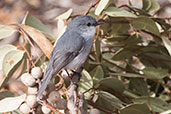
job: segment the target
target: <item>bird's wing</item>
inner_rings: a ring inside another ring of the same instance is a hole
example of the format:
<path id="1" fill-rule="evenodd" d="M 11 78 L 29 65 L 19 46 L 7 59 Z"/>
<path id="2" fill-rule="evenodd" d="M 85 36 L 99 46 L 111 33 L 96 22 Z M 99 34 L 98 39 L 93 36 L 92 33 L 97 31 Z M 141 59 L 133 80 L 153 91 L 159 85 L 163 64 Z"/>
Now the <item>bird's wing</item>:
<path id="1" fill-rule="evenodd" d="M 45 90 L 49 82 L 54 74 L 56 74 L 64 67 L 69 63 L 77 56 L 84 46 L 84 40 L 79 34 L 75 34 L 74 37 L 70 38 L 69 38 L 72 32 L 66 34 L 66 33 L 60 38 L 55 47 L 53 51 L 52 52 L 48 66 L 48 67 L 44 76 L 42 85 L 41 86 L 38 92 L 37 96 L 37 100 L 40 100 L 40 98 Z"/>

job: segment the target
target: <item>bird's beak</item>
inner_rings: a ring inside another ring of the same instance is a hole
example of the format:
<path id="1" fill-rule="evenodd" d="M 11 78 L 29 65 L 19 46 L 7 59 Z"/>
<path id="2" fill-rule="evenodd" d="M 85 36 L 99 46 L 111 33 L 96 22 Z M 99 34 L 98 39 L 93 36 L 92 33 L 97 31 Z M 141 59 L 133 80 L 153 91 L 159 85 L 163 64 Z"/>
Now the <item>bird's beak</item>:
<path id="1" fill-rule="evenodd" d="M 104 24 L 104 22 L 102 21 L 97 21 L 96 26 L 99 25 Z"/>

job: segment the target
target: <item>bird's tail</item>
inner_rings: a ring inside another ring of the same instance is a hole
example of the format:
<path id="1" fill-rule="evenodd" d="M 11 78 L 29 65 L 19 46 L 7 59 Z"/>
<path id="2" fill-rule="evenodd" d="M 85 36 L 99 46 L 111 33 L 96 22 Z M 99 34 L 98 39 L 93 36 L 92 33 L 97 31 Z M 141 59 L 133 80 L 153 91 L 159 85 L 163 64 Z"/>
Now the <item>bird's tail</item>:
<path id="1" fill-rule="evenodd" d="M 53 75 L 53 69 L 49 69 L 49 67 L 45 74 L 43 80 L 43 84 L 42 82 L 41 86 L 38 91 L 37 96 L 37 101 L 40 101 L 40 99 L 47 86 L 51 79 Z"/>

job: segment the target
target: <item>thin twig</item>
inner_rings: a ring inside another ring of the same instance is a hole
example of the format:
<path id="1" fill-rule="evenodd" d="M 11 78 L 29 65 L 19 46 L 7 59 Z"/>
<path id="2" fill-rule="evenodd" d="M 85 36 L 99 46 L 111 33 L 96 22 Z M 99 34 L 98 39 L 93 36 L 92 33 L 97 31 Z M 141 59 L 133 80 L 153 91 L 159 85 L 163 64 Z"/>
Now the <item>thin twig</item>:
<path id="1" fill-rule="evenodd" d="M 57 89 L 56 88 L 57 91 L 61 89 L 63 87 L 64 81 L 63 77 L 62 76 L 58 74 L 57 76 L 60 78 L 60 81 L 55 85 Z"/>
<path id="2" fill-rule="evenodd" d="M 58 114 L 64 114 L 60 112 L 55 109 L 55 108 L 48 104 L 46 100 L 43 100 L 43 101 L 49 109 L 50 109 L 54 112 Z"/>
<path id="3" fill-rule="evenodd" d="M 21 35 L 23 39 L 23 46 L 22 46 L 27 55 L 29 59 L 29 62 L 30 60 L 33 66 L 33 67 L 37 67 L 36 66 L 33 61 L 32 58 L 29 53 L 27 49 L 26 50 L 26 45 L 23 32 L 21 31 L 18 32 L 21 34 Z"/>
<path id="4" fill-rule="evenodd" d="M 160 84 L 166 87 L 171 88 L 171 86 L 161 82 L 156 79 L 150 78 L 149 77 L 145 75 L 139 74 L 140 75 L 147 78 L 148 79 Z"/>
<path id="5" fill-rule="evenodd" d="M 97 33 L 95 37 L 94 42 L 96 42 L 96 40 L 97 40 L 100 33 L 100 26 L 97 27 L 97 32 L 95 33 Z"/>
<path id="6" fill-rule="evenodd" d="M 97 0 L 95 3 L 90 5 L 88 9 L 84 14 L 85 15 L 87 15 L 93 7 L 95 7 L 100 1 L 101 0 Z"/>
<path id="7" fill-rule="evenodd" d="M 106 14 L 105 14 L 101 16 L 96 20 L 98 21 L 103 20 L 104 17 L 108 15 Z"/>

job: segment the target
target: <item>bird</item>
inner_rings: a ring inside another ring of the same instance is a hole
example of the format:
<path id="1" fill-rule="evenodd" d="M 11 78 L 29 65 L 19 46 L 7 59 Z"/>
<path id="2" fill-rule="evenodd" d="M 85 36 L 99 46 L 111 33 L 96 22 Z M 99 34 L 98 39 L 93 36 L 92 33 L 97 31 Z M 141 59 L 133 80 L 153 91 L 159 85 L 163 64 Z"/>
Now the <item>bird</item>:
<path id="1" fill-rule="evenodd" d="M 93 46 L 93 41 L 96 31 L 96 26 L 101 24 L 104 22 L 100 21 L 96 21 L 96 20 L 94 17 L 86 15 L 82 15 L 74 18 L 70 23 L 61 37 L 58 39 L 56 44 L 51 54 L 49 61 L 48 66 L 44 75 L 42 83 L 38 91 L 37 96 L 37 101 L 40 101 L 40 99 L 48 84 L 53 76 L 54 76 L 61 71 L 61 69 L 71 70 L 76 69 L 77 69 L 82 66 L 85 62 L 91 50 L 92 44 Z"/>

